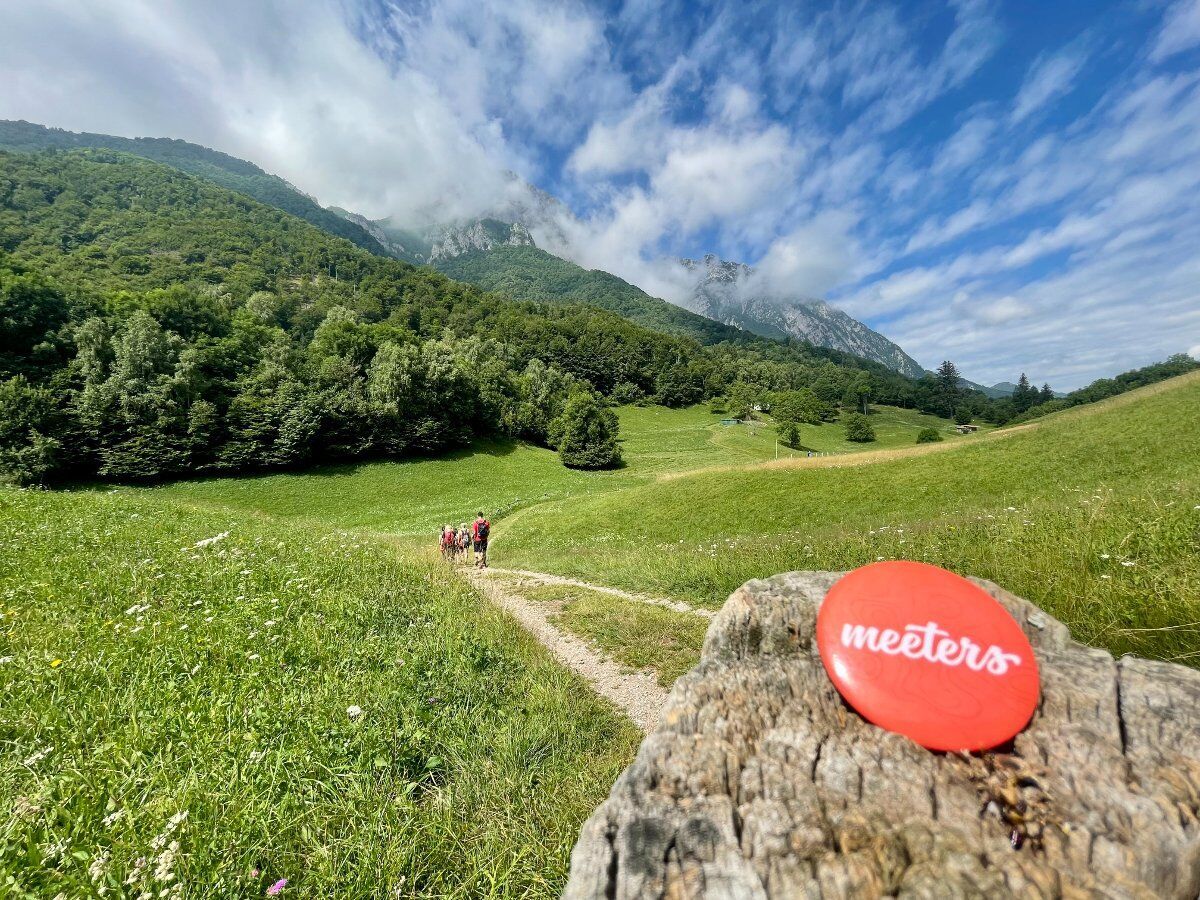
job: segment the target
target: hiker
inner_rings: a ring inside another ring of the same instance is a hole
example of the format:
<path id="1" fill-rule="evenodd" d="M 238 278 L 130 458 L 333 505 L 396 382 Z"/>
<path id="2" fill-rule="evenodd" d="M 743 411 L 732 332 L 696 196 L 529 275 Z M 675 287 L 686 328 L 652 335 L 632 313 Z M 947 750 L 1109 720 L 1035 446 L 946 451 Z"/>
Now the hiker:
<path id="1" fill-rule="evenodd" d="M 440 538 L 440 547 L 443 557 L 453 562 L 456 546 L 455 535 L 454 530 L 450 524 L 447 524 L 442 527 Z"/>
<path id="2" fill-rule="evenodd" d="M 490 532 L 490 523 L 484 516 L 483 512 L 479 511 L 472 525 L 472 533 L 475 564 L 478 568 L 487 568 L 487 551 Z"/>
<path id="3" fill-rule="evenodd" d="M 458 554 L 464 564 L 467 561 L 471 543 L 469 530 L 466 523 L 461 523 L 456 532 L 456 538 Z"/>

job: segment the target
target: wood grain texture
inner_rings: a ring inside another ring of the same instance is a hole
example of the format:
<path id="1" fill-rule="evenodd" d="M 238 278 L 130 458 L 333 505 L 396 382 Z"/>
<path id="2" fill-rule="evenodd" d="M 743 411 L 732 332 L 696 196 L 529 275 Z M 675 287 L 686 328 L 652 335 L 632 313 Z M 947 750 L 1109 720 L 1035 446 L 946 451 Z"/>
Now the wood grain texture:
<path id="1" fill-rule="evenodd" d="M 1197 897 L 1200 884 L 1200 672 L 1167 663 L 1111 655 L 1074 643 L 1062 623 L 988 582 L 975 581 L 1005 606 L 1030 639 L 1042 673 L 1042 699 L 1033 719 L 1007 753 L 966 756 L 931 752 L 866 722 L 846 707 L 826 675 L 813 639 L 817 609 L 839 573 L 790 573 L 746 584 L 731 597 L 710 627 L 700 665 L 675 684 L 658 727 L 579 834 L 565 896 L 569 900 L 598 898 L 969 897 Z"/>

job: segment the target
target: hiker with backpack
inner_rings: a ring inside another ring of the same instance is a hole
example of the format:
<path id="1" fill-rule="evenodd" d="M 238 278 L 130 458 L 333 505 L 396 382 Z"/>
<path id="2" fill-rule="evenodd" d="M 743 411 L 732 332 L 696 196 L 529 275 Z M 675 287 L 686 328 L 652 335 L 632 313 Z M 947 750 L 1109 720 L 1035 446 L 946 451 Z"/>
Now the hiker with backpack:
<path id="1" fill-rule="evenodd" d="M 451 525 L 447 524 L 442 527 L 440 538 L 440 547 L 443 557 L 453 562 L 456 548 L 455 533 Z"/>
<path id="2" fill-rule="evenodd" d="M 467 560 L 471 544 L 470 532 L 466 523 L 461 523 L 456 532 L 456 537 L 458 556 L 464 564 Z"/>
<path id="3" fill-rule="evenodd" d="M 487 551 L 490 532 L 490 523 L 485 517 L 481 510 L 472 524 L 472 534 L 475 564 L 479 568 L 487 568 Z"/>

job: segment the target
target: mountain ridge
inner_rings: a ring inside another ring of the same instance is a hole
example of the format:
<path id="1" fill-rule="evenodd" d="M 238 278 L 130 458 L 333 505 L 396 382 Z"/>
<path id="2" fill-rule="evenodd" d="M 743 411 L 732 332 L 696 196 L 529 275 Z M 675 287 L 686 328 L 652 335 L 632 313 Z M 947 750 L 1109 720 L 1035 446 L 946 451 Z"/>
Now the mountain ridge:
<path id="1" fill-rule="evenodd" d="M 371 252 L 386 255 L 385 248 L 361 225 L 324 208 L 309 195 L 281 177 L 269 173 L 253 163 L 201 145 L 179 139 L 142 137 L 134 138 L 53 128 L 22 120 L 0 120 L 0 148 L 20 152 L 33 152 L 97 147 L 125 152 L 168 165 L 297 216 L 331 234 L 342 237 Z"/>
<path id="2" fill-rule="evenodd" d="M 756 286 L 760 280 L 755 269 L 743 263 L 723 260 L 714 254 L 707 254 L 702 260 L 684 259 L 680 261 L 687 270 L 698 274 L 698 280 L 686 307 L 702 315 L 766 337 L 790 337 L 854 354 L 880 363 L 911 378 L 920 378 L 926 370 L 895 343 L 821 298 L 803 297 L 790 298 L 772 297 Z"/>

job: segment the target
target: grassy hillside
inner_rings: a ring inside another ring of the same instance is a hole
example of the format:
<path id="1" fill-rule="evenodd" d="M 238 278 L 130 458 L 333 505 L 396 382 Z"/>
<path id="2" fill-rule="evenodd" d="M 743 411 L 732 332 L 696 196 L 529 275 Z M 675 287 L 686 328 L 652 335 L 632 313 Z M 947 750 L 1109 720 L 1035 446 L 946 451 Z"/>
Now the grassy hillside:
<path id="1" fill-rule="evenodd" d="M 91 133 L 77 133 L 21 121 L 0 120 L 0 149 L 27 152 L 89 148 L 117 150 L 168 165 L 217 185 L 240 193 L 303 219 L 330 234 L 344 238 L 371 252 L 383 255 L 386 250 L 364 228 L 322 207 L 314 200 L 278 176 L 269 174 L 254 164 L 220 152 L 181 140 L 162 138 L 131 138 Z"/>
<path id="2" fill-rule="evenodd" d="M 1010 434 L 858 465 L 852 456 L 721 471 L 658 480 L 627 490 L 547 504 L 496 529 L 497 556 L 510 565 L 550 571 L 716 604 L 744 580 L 790 569 L 842 569 L 882 558 L 917 558 L 994 580 L 1040 604 L 1072 626 L 1077 637 L 1122 652 L 1171 657 L 1195 656 L 1200 608 L 1194 586 L 1200 578 L 1200 435 L 1194 412 L 1200 405 L 1200 375 L 1192 374 L 1080 410 L 1060 414 Z"/>
<path id="3" fill-rule="evenodd" d="M 569 849 L 581 822 L 603 795 L 636 744 L 635 731 L 516 627 L 440 566 L 398 558 L 394 547 L 318 527 L 286 528 L 226 512 L 203 512 L 124 493 L 61 494 L 0 489 L 0 843 L 0 894 L 23 898 L 150 892 L 155 896 L 262 896 L 266 886 L 288 878 L 287 896 L 555 896 L 562 887 Z"/>
<path id="4" fill-rule="evenodd" d="M 628 406 L 618 409 L 624 467 L 612 472 L 583 472 L 564 468 L 553 452 L 516 441 L 493 440 L 435 458 L 322 466 L 301 473 L 289 472 L 231 479 L 219 478 L 181 481 L 152 490 L 179 499 L 290 518 L 310 519 L 343 528 L 358 528 L 425 540 L 445 523 L 459 523 L 481 507 L 495 520 L 547 502 L 631 487 L 661 474 L 766 461 L 807 456 L 778 445 L 770 422 L 726 427 L 705 405 L 675 410 L 659 406 Z M 825 452 L 848 452 L 913 446 L 917 429 L 933 422 L 946 433 L 947 441 L 978 439 L 950 433 L 948 421 L 897 408 L 876 407 L 871 417 L 881 440 L 865 445 L 845 442 L 841 425 L 801 426 L 805 442 Z"/>

